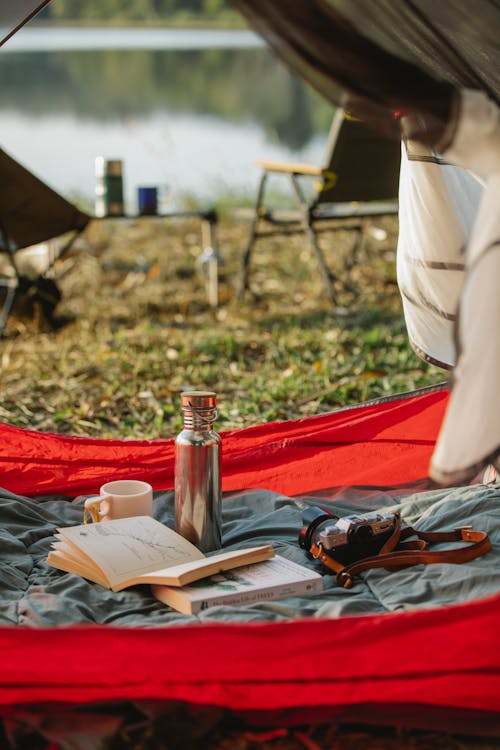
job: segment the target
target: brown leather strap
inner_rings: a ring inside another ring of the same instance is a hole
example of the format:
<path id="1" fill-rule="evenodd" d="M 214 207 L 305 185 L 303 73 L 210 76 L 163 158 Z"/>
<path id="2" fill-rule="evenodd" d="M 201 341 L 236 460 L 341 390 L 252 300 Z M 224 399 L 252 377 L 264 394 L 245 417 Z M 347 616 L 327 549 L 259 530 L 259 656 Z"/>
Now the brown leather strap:
<path id="1" fill-rule="evenodd" d="M 395 525 L 393 533 L 385 543 L 379 552 L 379 554 L 384 554 L 392 552 L 397 546 L 400 540 L 401 536 L 402 519 L 399 513 L 395 513 Z"/>
<path id="2" fill-rule="evenodd" d="M 409 526 L 401 531 L 400 519 L 396 524 L 394 533 L 382 548 L 379 554 L 364 558 L 345 566 L 338 562 L 324 551 L 321 544 L 313 544 L 310 551 L 312 555 L 330 569 L 336 573 L 337 584 L 345 588 L 351 588 L 354 576 L 365 570 L 372 568 L 384 568 L 390 570 L 398 569 L 417 564 L 449 563 L 458 564 L 469 561 L 485 554 L 491 549 L 491 542 L 486 532 L 475 531 L 470 527 L 464 527 L 448 532 L 419 532 Z M 471 542 L 467 546 L 455 549 L 436 551 L 432 551 L 427 548 L 427 542 Z M 400 540 L 414 535 L 418 537 L 418 541 L 400 543 Z"/>

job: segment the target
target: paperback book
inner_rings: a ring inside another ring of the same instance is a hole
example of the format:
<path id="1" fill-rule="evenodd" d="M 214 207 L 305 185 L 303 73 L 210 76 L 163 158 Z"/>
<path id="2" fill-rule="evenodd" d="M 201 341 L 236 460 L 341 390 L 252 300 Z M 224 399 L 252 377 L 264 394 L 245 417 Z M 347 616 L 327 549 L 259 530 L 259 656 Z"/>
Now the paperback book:
<path id="1" fill-rule="evenodd" d="M 148 516 L 137 516 L 58 529 L 47 559 L 48 564 L 63 571 L 77 574 L 116 592 L 136 584 L 162 584 L 178 587 L 223 571 L 260 562 L 275 556 L 271 545 L 228 551 L 206 556 L 195 546 L 167 526 Z"/>
<path id="2" fill-rule="evenodd" d="M 162 585 L 153 585 L 152 590 L 157 599 L 184 614 L 196 614 L 210 607 L 222 605 L 244 605 L 294 596 L 301 596 L 323 591 L 322 575 L 276 554 L 272 559 L 257 564 L 245 565 L 236 569 L 224 571 L 205 579 L 178 588 Z"/>

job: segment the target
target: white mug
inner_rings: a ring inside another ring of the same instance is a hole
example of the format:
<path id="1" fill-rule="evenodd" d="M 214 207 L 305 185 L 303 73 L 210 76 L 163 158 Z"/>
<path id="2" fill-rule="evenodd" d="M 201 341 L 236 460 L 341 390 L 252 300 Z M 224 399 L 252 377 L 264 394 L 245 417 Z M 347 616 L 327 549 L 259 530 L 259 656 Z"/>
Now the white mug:
<path id="1" fill-rule="evenodd" d="M 152 515 L 153 509 L 153 493 L 152 486 L 146 482 L 137 480 L 115 480 L 101 486 L 99 496 L 87 498 L 84 504 L 84 521 L 87 522 L 87 514 L 89 514 L 93 522 L 143 515 Z"/>

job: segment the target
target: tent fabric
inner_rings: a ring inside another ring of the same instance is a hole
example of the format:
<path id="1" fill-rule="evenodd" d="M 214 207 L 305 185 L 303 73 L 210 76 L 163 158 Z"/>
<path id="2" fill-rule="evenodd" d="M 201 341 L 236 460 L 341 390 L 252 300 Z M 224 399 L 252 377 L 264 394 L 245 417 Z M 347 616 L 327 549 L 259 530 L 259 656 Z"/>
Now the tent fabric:
<path id="1" fill-rule="evenodd" d="M 485 185 L 465 255 L 466 272 L 463 290 L 460 299 L 456 332 L 458 353 L 457 363 L 454 369 L 450 402 L 431 464 L 431 474 L 438 481 L 446 483 L 465 481 L 489 462 L 500 466 L 500 402 L 495 374 L 500 366 L 500 341 L 498 337 L 498 322 L 500 318 L 500 300 L 496 283 L 500 273 L 500 215 L 498 211 L 498 197 L 500 186 L 500 108 L 482 92 L 464 90 L 461 95 L 461 112 L 457 130 L 450 147 L 442 155 L 450 161 L 483 177 Z"/>
<path id="2" fill-rule="evenodd" d="M 222 471 L 223 490 L 263 488 L 292 495 L 351 485 L 392 486 L 420 481 L 428 476 L 429 462 L 448 399 L 447 387 L 437 386 L 401 395 L 397 398 L 383 399 L 317 416 L 223 432 Z M 145 478 L 157 489 L 169 489 L 174 487 L 174 439 L 147 441 L 91 439 L 32 431 L 5 424 L 0 424 L 0 485 L 16 494 L 34 496 L 59 493 L 70 496 L 96 492 L 104 481 L 122 477 L 126 466 L 127 478 Z"/>
<path id="3" fill-rule="evenodd" d="M 15 33 L 48 4 L 51 0 L 44 0 L 40 3 L 33 0 L 2 0 L 0 7 L 0 47 Z"/>
<path id="4" fill-rule="evenodd" d="M 393 724 L 399 719 L 411 725 L 489 732 L 499 731 L 500 701 L 500 656 L 497 647 L 500 596 L 449 607 L 361 617 L 305 619 L 283 623 L 210 624 L 138 629 L 103 626 L 73 626 L 54 628 L 0 627 L 0 707 L 4 716 L 16 710 L 16 706 L 86 704 L 119 701 L 181 701 L 200 706 L 217 706 L 283 722 L 361 719 Z M 365 484 L 396 484 L 423 478 L 447 401 L 446 388 L 436 388 L 305 419 L 223 433 L 223 472 L 225 488 L 263 486 L 285 492 L 292 488 L 303 493 L 342 485 L 350 479 Z M 102 479 L 123 475 L 125 461 L 128 476 L 140 476 L 158 487 L 172 486 L 171 441 L 104 441 L 37 433 L 2 425 L 0 429 L 2 484 L 9 489 L 27 494 L 93 492 Z"/>
<path id="5" fill-rule="evenodd" d="M 264 0 L 231 0 L 233 4 L 279 56 L 328 100 L 343 107 L 397 138 L 401 136 L 401 121 L 394 117 L 395 113 L 418 112 L 408 136 L 437 148 L 452 136 L 456 114 L 457 92 L 463 87 L 481 90 L 498 103 L 500 97 L 500 49 L 496 32 L 500 19 L 500 7 L 495 0 L 484 0 L 477 13 L 471 14 L 468 0 L 444 0 L 439 3 L 428 0 L 395 3 L 391 0 L 297 0 L 293 3 L 268 3 Z"/>
<path id="6" fill-rule="evenodd" d="M 439 711 L 441 725 L 463 729 L 475 714 L 479 715 L 487 732 L 488 722 L 498 725 L 500 706 L 500 660 L 497 635 L 500 612 L 500 596 L 465 605 L 400 614 L 298 621 L 280 624 L 207 625 L 146 629 L 115 628 L 107 626 L 44 629 L 0 628 L 0 647 L 2 651 L 0 706 L 39 703 L 86 703 L 122 700 L 179 700 L 201 705 L 223 706 L 236 711 L 287 712 L 291 722 L 295 708 L 301 717 L 314 715 L 314 710 L 329 708 L 330 718 L 357 713 L 358 720 L 364 716 L 360 706 L 370 706 L 372 716 L 385 709 L 378 721 L 395 724 L 400 712 L 414 706 L 413 724 L 425 726 L 425 706 Z"/>
<path id="7" fill-rule="evenodd" d="M 483 190 L 483 182 L 469 171 L 448 163 L 430 148 L 411 141 L 403 143 L 399 193 L 399 228 L 397 254 L 397 273 L 408 335 L 413 348 L 422 359 L 445 369 L 453 367 L 456 362 L 455 329 L 458 305 L 465 277 L 465 250 L 469 240 Z"/>
<path id="8" fill-rule="evenodd" d="M 88 215 L 79 210 L 30 172 L 7 153 L 0 149 L 0 237 L 4 236 L 8 246 L 0 249 L 12 251 L 40 243 L 71 231 L 84 229 L 90 219 Z"/>

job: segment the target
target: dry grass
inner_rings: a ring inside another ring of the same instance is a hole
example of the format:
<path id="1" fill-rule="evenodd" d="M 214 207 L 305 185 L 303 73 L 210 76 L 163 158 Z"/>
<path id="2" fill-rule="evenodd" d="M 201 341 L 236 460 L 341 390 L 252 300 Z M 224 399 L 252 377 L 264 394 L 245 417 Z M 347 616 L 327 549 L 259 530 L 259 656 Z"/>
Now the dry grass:
<path id="1" fill-rule="evenodd" d="M 406 337 L 394 269 L 395 221 L 385 220 L 388 237 L 383 243 L 371 239 L 359 265 L 349 274 L 350 292 L 338 283 L 339 307 L 333 308 L 325 297 L 316 261 L 300 237 L 260 242 L 255 252 L 251 282 L 254 293 L 239 302 L 236 292 L 248 225 L 224 219 L 219 225 L 218 242 L 224 260 L 220 276 L 220 306 L 214 311 L 209 306 L 197 263 L 202 238 L 198 221 L 150 221 L 101 223 L 91 226 L 73 254 L 58 263 L 55 271 L 64 296 L 56 312 L 73 320 L 56 332 L 48 329 L 32 309 L 18 306 L 0 343 L 0 376 L 3 393 L 0 419 L 25 427 L 90 436 L 150 438 L 173 435 L 179 426 L 178 393 L 184 388 L 211 388 L 218 393 L 221 415 L 219 429 L 236 428 L 264 422 L 310 415 L 340 406 L 442 380 L 444 375 L 419 361 L 410 350 Z M 349 254 L 354 232 L 340 229 L 335 236 L 325 236 L 324 245 L 330 267 L 345 276 L 341 259 Z"/>

